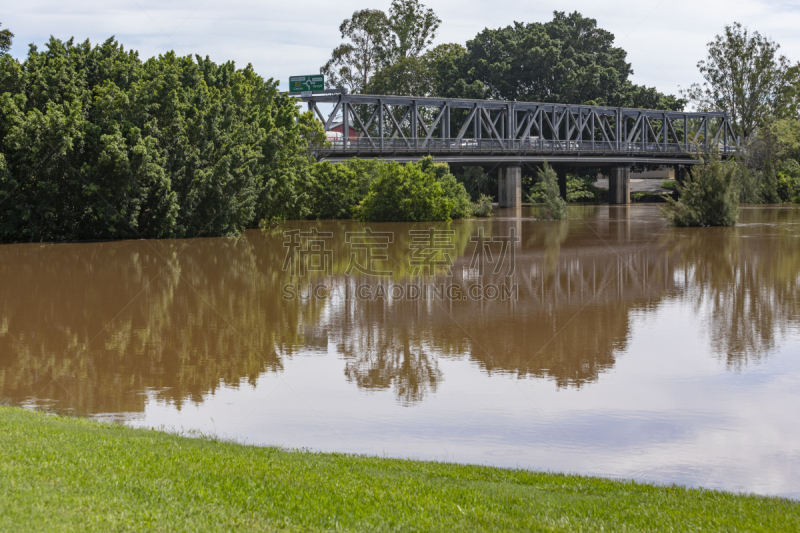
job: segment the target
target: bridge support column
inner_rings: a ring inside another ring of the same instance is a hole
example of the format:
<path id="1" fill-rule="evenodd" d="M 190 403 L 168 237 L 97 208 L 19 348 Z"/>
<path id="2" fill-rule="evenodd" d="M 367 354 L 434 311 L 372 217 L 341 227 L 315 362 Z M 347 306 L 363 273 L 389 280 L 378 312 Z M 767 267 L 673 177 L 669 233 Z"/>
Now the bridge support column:
<path id="1" fill-rule="evenodd" d="M 499 171 L 498 188 L 498 201 L 499 207 L 517 207 L 521 206 L 521 166 L 511 166 L 509 167 L 501 167 Z"/>
<path id="2" fill-rule="evenodd" d="M 558 167 L 554 170 L 556 170 L 560 196 L 567 202 L 567 169 L 564 167 Z"/>
<path id="3" fill-rule="evenodd" d="M 609 183 L 609 204 L 630 204 L 630 166 L 620 166 L 611 168 Z"/>

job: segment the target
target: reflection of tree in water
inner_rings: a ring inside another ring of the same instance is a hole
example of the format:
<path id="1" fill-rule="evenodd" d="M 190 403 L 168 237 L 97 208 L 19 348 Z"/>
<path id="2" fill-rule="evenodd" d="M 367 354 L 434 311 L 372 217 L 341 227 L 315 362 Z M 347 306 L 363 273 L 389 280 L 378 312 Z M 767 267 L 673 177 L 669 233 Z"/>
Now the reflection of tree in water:
<path id="1" fill-rule="evenodd" d="M 665 272 L 662 254 L 654 247 L 638 252 L 623 251 L 618 254 L 604 246 L 592 246 L 587 255 L 585 240 L 596 236 L 579 231 L 570 237 L 568 224 L 539 223 L 526 237 L 520 249 L 517 280 L 522 281 L 519 301 L 477 301 L 393 302 L 389 305 L 383 301 L 350 303 L 326 319 L 329 330 L 340 336 L 339 349 L 347 360 L 346 375 L 363 388 L 394 388 L 401 399 L 407 391 L 416 391 L 420 383 L 432 388 L 441 375 L 436 364 L 438 357 L 459 358 L 466 355 L 487 372 L 549 378 L 562 387 L 579 387 L 598 378 L 615 364 L 616 353 L 625 349 L 629 332 L 631 311 L 652 309 L 656 300 L 671 289 L 672 276 Z M 490 272 L 481 280 L 456 277 L 451 281 L 464 285 L 478 281 L 498 285 L 509 282 L 503 270 L 496 276 Z M 416 384 L 406 390 L 398 385 L 400 372 L 406 372 L 407 382 Z M 454 271 L 462 274 L 471 259 L 468 252 Z M 651 284 L 645 286 L 635 281 L 645 274 Z M 506 229 L 495 227 L 494 234 L 502 235 Z"/>
<path id="2" fill-rule="evenodd" d="M 654 309 L 664 295 L 691 298 L 705 315 L 715 351 L 725 356 L 731 365 L 741 365 L 776 348 L 779 335 L 798 325 L 800 250 L 785 218 L 730 230 L 670 230 L 660 246 L 648 245 L 653 227 L 638 232 L 628 221 L 609 218 L 588 229 L 583 221 L 526 224 L 518 252 L 515 279 L 521 287 L 518 301 L 357 301 L 283 300 L 283 283 L 344 282 L 350 250 L 344 244 L 344 231 L 359 231 L 363 226 L 353 222 L 302 222 L 292 226 L 334 232 L 335 263 L 331 276 L 319 273 L 298 281 L 281 270 L 285 252 L 282 231 L 249 232 L 241 239 L 197 239 L 184 248 L 188 241 L 134 241 L 46 246 L 12 245 L 0 248 L 0 273 L 4 281 L 0 302 L 0 394 L 19 402 L 36 396 L 54 400 L 57 407 L 94 413 L 142 411 L 146 399 L 136 392 L 154 390 L 161 399 L 180 406 L 187 401 L 199 401 L 222 385 L 253 383 L 264 371 L 280 371 L 287 356 L 333 345 L 344 355 L 346 378 L 363 389 L 393 390 L 400 402 L 410 405 L 425 398 L 443 378 L 438 357 L 468 358 L 487 372 L 549 378 L 562 387 L 579 387 L 596 380 L 613 366 L 629 337 L 631 311 Z M 453 282 L 466 285 L 479 281 L 468 271 L 474 244 L 468 239 L 480 225 L 488 235 L 506 235 L 509 226 L 520 221 L 455 222 Z M 407 267 L 409 225 L 384 224 L 372 229 L 398 233 L 388 256 Z M 481 282 L 501 284 L 507 281 L 503 273 L 487 275 Z M 410 269 L 403 267 L 393 281 L 409 284 Z M 348 282 L 377 284 L 376 278 L 353 276 Z M 427 283 L 445 282 L 441 278 L 424 278 Z"/>
<path id="3" fill-rule="evenodd" d="M 348 380 L 365 389 L 384 389 L 393 388 L 398 400 L 405 405 L 421 401 L 428 392 L 435 392 L 442 375 L 438 365 L 438 358 L 431 355 L 417 336 L 404 329 L 398 329 L 385 326 L 362 327 L 348 332 L 338 344 L 339 351 L 346 359 L 345 374 Z"/>
<path id="4" fill-rule="evenodd" d="M 777 348 L 779 340 L 800 323 L 800 305 L 798 279 L 800 271 L 800 249 L 797 245 L 798 237 L 786 231 L 786 226 L 774 223 L 785 223 L 787 216 L 796 221 L 800 214 L 795 210 L 744 210 L 744 227 L 676 231 L 665 238 L 665 245 L 678 264 L 678 277 L 684 279 L 686 296 L 693 299 L 697 312 L 704 316 L 713 351 L 726 359 L 728 365 L 738 368 L 760 359 Z"/>
<path id="5" fill-rule="evenodd" d="M 266 246 L 244 239 L 197 239 L 181 252 L 187 241 L 130 241 L 91 244 L 19 245 L 4 247 L 0 273 L 7 282 L 0 307 L 0 391 L 17 402 L 36 397 L 54 400 L 56 408 L 96 413 L 141 411 L 145 398 L 136 392 L 155 390 L 159 399 L 180 405 L 185 401 L 199 401 L 222 385 L 237 386 L 243 381 L 253 383 L 261 372 L 281 369 L 283 357 L 294 352 L 302 342 L 303 324 L 315 322 L 322 306 L 319 302 L 275 304 L 280 299 L 283 277 L 274 247 L 282 247 L 280 239 Z M 172 260 L 174 268 L 165 267 Z"/>

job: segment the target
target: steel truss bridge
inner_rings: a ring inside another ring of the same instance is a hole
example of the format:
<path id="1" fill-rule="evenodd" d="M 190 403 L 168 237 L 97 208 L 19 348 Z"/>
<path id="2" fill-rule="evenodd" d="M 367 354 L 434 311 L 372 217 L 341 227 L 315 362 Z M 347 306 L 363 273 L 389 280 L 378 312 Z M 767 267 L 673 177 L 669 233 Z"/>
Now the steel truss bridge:
<path id="1" fill-rule="evenodd" d="M 641 164 L 691 165 L 699 162 L 693 155 L 718 150 L 723 157 L 732 155 L 740 146 L 725 112 L 678 112 L 610 107 L 509 101 L 405 97 L 395 96 L 334 94 L 324 90 L 321 94 L 305 94 L 301 99 L 324 125 L 326 132 L 335 129 L 342 131 L 328 146 L 317 151 L 320 160 L 336 161 L 352 157 L 377 158 L 399 161 L 413 161 L 432 154 L 437 160 L 457 164 L 515 164 L 547 161 L 555 165 L 584 166 L 611 166 Z M 318 104 L 333 104 L 331 112 L 323 113 Z"/>

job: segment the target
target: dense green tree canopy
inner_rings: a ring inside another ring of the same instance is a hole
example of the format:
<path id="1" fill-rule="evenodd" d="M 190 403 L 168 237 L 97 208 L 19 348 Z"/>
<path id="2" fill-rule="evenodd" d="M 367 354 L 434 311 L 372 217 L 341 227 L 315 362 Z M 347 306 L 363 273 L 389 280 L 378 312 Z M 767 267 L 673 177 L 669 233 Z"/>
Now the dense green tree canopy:
<path id="1" fill-rule="evenodd" d="M 598 27 L 596 20 L 585 17 L 576 12 L 569 14 L 555 11 L 553 20 L 545 23 L 515 23 L 504 28 L 484 30 L 467 43 L 467 50 L 454 65 L 458 75 L 452 70 L 443 74 L 448 77 L 446 96 L 477 97 L 478 87 L 483 86 L 483 97 L 511 100 L 626 106 L 635 106 L 678 109 L 684 104 L 681 100 L 661 94 L 654 90 L 634 85 L 627 79 L 633 72 L 623 49 L 613 45 L 615 35 Z"/>
<path id="2" fill-rule="evenodd" d="M 576 12 L 569 15 L 556 11 L 551 22 L 523 24 L 518 22 L 505 28 L 484 30 L 467 43 L 468 54 L 465 76 L 482 82 L 486 88 L 486 95 L 491 98 L 514 100 L 579 103 L 590 100 L 608 102 L 621 98 L 625 82 L 632 71 L 624 50 L 613 46 L 614 35 L 597 27 L 596 21 L 582 16 Z"/>
<path id="3" fill-rule="evenodd" d="M 218 65 L 205 58 L 177 57 L 173 52 L 142 62 L 135 51 L 127 51 L 112 38 L 93 48 L 88 41 L 78 44 L 51 39 L 42 52 L 32 45 L 25 61 L 19 62 L 5 54 L 0 61 L 0 240 L 43 240 L 194 236 L 200 234 L 227 235 L 260 221 L 306 215 L 304 194 L 309 164 L 305 150 L 308 134 L 319 128 L 300 115 L 293 99 L 279 95 L 276 82 L 260 78 L 250 66 L 237 70 L 232 62 Z"/>
<path id="4" fill-rule="evenodd" d="M 623 49 L 613 46 L 614 34 L 597 27 L 596 20 L 584 17 L 577 12 L 570 14 L 555 12 L 551 22 L 524 24 L 517 22 L 505 28 L 483 30 L 464 47 L 454 43 L 439 45 L 418 56 L 396 57 L 383 63 L 362 91 L 367 93 L 462 98 L 484 98 L 525 101 L 571 103 L 677 110 L 683 108 L 685 100 L 661 93 L 655 89 L 633 84 L 628 78 L 633 72 Z"/>

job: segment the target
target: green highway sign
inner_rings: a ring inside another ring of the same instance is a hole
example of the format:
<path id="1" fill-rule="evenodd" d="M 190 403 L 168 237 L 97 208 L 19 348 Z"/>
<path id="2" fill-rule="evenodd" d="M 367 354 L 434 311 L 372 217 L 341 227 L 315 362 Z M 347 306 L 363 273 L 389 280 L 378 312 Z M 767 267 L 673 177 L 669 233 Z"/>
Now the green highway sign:
<path id="1" fill-rule="evenodd" d="M 320 74 L 314 74 L 316 75 L 295 76 L 289 77 L 289 93 L 296 93 L 314 91 L 320 91 L 324 90 L 324 76 Z"/>

